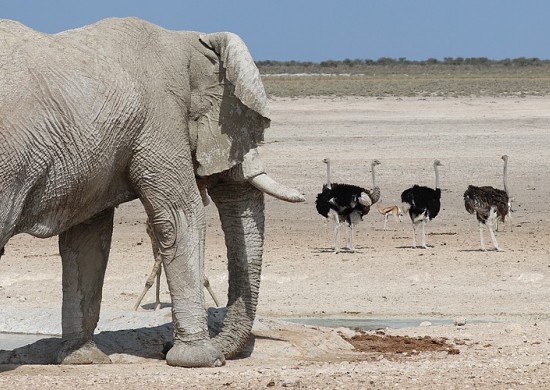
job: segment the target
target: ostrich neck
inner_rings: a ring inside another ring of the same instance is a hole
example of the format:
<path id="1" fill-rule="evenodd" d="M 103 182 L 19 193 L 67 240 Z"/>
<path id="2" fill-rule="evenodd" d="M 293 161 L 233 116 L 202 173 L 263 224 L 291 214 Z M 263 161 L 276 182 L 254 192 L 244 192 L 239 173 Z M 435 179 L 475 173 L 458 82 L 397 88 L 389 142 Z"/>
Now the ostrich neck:
<path id="1" fill-rule="evenodd" d="M 439 176 L 438 169 L 437 165 L 434 165 L 435 177 L 435 187 L 436 189 L 439 188 Z"/>
<path id="2" fill-rule="evenodd" d="M 326 166 L 327 164 L 327 188 L 331 189 L 331 172 L 330 161 L 327 161 Z"/>
<path id="3" fill-rule="evenodd" d="M 507 183 L 507 162 L 505 159 L 504 163 L 503 174 L 503 181 L 504 189 L 507 195 L 509 196 L 509 189 Z"/>
<path id="4" fill-rule="evenodd" d="M 372 176 L 373 188 L 376 188 L 376 184 L 375 171 L 375 167 L 374 163 L 371 167 Z"/>

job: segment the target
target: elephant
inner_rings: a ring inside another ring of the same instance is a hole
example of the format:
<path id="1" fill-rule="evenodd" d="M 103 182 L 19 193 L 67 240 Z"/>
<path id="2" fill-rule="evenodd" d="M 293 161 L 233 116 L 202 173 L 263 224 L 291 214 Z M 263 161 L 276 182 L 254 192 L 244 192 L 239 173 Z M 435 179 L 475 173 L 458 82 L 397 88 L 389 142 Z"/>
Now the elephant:
<path id="1" fill-rule="evenodd" d="M 292 203 L 305 200 L 299 191 L 276 182 L 267 175 L 257 150 L 270 123 L 268 102 L 258 70 L 244 42 L 236 34 L 170 31 L 136 18 L 108 18 L 91 25 L 55 34 L 43 34 L 12 20 L 0 20 L 0 204 L 0 249 L 16 234 L 25 233 L 41 238 L 58 235 L 62 269 L 62 344 L 55 358 L 61 364 L 107 363 L 111 360 L 94 344 L 93 335 L 99 316 L 103 282 L 111 243 L 115 206 L 137 199 L 143 204 L 162 258 L 171 297 L 174 342 L 166 357 L 167 364 L 184 367 L 209 367 L 222 365 L 242 348 L 251 333 L 258 300 L 264 236 L 264 193 Z M 229 282 L 227 312 L 221 332 L 213 338 L 209 338 L 203 288 L 205 219 L 197 178 L 203 179 L 220 216 L 227 250 Z"/>

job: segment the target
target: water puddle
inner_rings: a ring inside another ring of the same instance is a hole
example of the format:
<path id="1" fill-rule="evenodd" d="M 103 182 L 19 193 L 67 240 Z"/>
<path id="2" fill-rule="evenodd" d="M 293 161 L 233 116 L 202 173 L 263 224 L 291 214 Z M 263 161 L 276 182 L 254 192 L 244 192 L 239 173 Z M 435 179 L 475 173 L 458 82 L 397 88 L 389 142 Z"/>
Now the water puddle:
<path id="1" fill-rule="evenodd" d="M 450 319 L 414 319 L 409 318 L 405 319 L 386 319 L 344 318 L 318 318 L 308 317 L 306 318 L 284 318 L 285 321 L 313 326 L 318 326 L 335 328 L 342 327 L 353 329 L 360 329 L 366 331 L 370 331 L 387 328 L 396 329 L 402 328 L 417 327 L 424 323 L 429 323 L 433 326 L 454 325 L 454 321 Z M 485 323 L 492 322 L 494 321 L 474 320 L 468 320 L 467 323 Z"/>
<path id="2" fill-rule="evenodd" d="M 37 334 L 32 334 L 10 333 L 0 333 L 0 350 L 13 350 L 33 343 L 42 339 L 56 337 L 60 336 Z"/>

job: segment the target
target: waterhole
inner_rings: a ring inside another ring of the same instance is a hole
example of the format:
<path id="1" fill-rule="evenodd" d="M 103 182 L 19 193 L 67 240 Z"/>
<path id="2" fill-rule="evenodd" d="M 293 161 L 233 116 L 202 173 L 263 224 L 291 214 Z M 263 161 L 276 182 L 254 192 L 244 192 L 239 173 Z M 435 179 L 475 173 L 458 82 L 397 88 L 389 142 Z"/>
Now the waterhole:
<path id="1" fill-rule="evenodd" d="M 371 331 L 379 329 L 384 329 L 388 328 L 393 329 L 416 327 L 423 325 L 439 326 L 446 325 L 454 325 L 455 321 L 451 319 L 413 318 L 384 318 L 380 319 L 360 318 L 327 318 L 305 317 L 303 318 L 285 318 L 286 321 L 313 326 L 329 327 L 334 328 L 343 327 L 353 329 L 359 329 L 365 331 Z M 476 319 L 465 321 L 468 323 L 486 323 L 490 321 Z"/>
<path id="2" fill-rule="evenodd" d="M 10 333 L 0 333 L 0 350 L 13 350 L 35 342 L 42 339 L 46 338 L 57 337 L 57 336 L 38 334 L 32 334 Z"/>

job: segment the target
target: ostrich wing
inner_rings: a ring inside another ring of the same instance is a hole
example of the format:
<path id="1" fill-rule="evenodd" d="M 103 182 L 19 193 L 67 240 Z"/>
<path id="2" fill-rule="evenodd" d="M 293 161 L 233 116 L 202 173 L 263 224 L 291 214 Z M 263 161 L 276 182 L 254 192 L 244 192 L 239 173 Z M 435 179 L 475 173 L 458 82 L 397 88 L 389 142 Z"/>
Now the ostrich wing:
<path id="1" fill-rule="evenodd" d="M 508 197 L 505 191 L 488 186 L 477 187 L 470 185 L 464 194 L 465 209 L 472 214 L 475 212 L 481 215 L 488 216 L 491 207 L 495 207 L 499 216 L 504 219 L 505 216 L 508 212 Z"/>
<path id="2" fill-rule="evenodd" d="M 345 215 L 350 213 L 356 205 L 360 197 L 362 192 L 367 192 L 364 188 L 353 185 L 347 184 L 332 183 L 332 188 L 330 189 L 323 187 L 323 191 L 317 195 L 316 204 L 317 211 L 326 218 L 331 208 L 339 214 Z"/>
<path id="3" fill-rule="evenodd" d="M 319 214 L 327 218 L 331 208 L 329 203 L 332 196 L 331 194 L 331 190 L 324 186 L 322 192 L 317 195 L 316 202 L 315 201 L 316 208 Z"/>
<path id="4" fill-rule="evenodd" d="M 412 206 L 415 206 L 415 200 L 414 191 L 417 186 L 415 184 L 415 186 L 406 190 L 402 192 L 401 196 L 401 200 L 403 203 L 407 203 Z"/>
<path id="5" fill-rule="evenodd" d="M 401 196 L 401 200 L 403 203 L 407 203 L 413 207 L 425 208 L 427 209 L 429 204 L 433 202 L 439 202 L 441 194 L 440 189 L 434 189 L 427 187 L 415 185 L 414 186 L 402 192 Z"/>
<path id="6" fill-rule="evenodd" d="M 423 186 L 414 185 L 414 186 L 402 192 L 401 197 L 402 202 L 410 204 L 409 213 L 417 215 L 424 213 L 431 219 L 435 218 L 438 214 L 440 210 L 440 204 L 441 190 L 438 188 L 434 189 Z"/>

